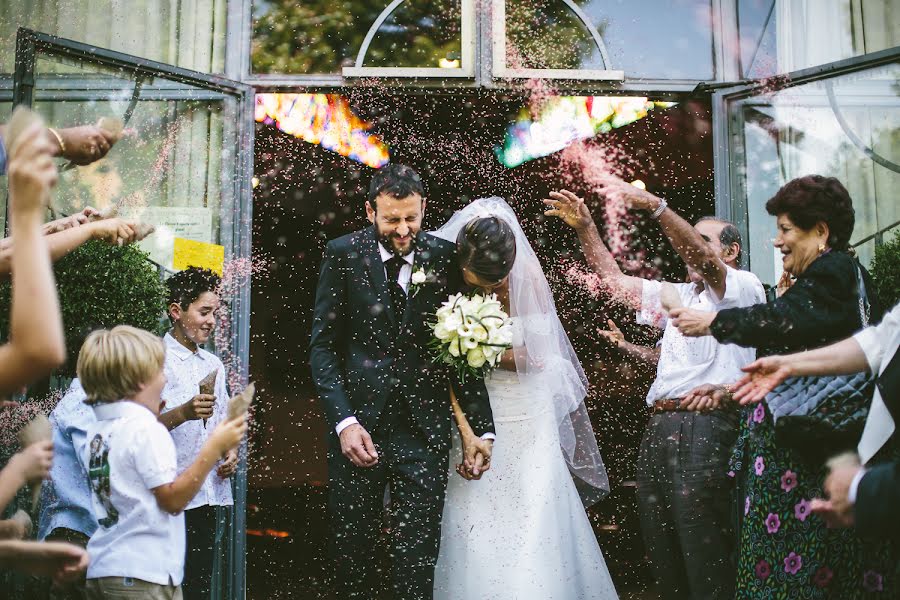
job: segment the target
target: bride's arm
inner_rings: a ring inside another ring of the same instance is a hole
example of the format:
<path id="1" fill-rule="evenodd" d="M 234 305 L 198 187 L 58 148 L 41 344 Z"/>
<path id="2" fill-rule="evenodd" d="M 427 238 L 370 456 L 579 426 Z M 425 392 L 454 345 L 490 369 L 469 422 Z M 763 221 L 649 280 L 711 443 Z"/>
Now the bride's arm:
<path id="1" fill-rule="evenodd" d="M 466 446 L 469 442 L 475 438 L 475 434 L 468 421 L 457 399 L 452 387 L 451 385 L 449 391 L 450 395 L 450 399 L 454 417 L 464 446 Z"/>
<path id="2" fill-rule="evenodd" d="M 501 354 L 501 359 L 499 364 L 499 368 L 505 370 L 514 372 L 517 371 L 515 357 L 513 349 L 508 349 Z"/>
<path id="3" fill-rule="evenodd" d="M 470 480 L 480 479 L 484 472 L 490 469 L 490 461 L 493 444 L 493 439 L 483 439 L 476 436 L 455 396 L 452 386 L 450 386 L 450 399 L 453 412 L 461 438 L 463 455 L 462 462 L 456 468 L 458 474 L 465 479 Z"/>

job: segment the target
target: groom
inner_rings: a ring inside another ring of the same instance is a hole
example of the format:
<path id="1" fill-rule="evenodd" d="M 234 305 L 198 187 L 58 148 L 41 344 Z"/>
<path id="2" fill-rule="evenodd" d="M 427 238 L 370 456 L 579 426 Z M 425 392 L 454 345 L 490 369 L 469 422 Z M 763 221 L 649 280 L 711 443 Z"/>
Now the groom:
<path id="1" fill-rule="evenodd" d="M 320 269 L 310 347 L 310 365 L 329 423 L 329 504 L 333 530 L 332 550 L 340 598 L 376 598 L 379 584 L 375 548 L 382 521 L 385 488 L 390 490 L 392 522 L 390 548 L 392 599 L 405 600 L 431 598 L 448 470 L 451 430 L 450 384 L 477 436 L 478 453 L 489 463 L 494 427 L 487 393 L 482 380 L 470 379 L 462 386 L 446 365 L 433 363 L 428 345 L 433 335 L 427 323 L 443 301 L 463 287 L 454 244 L 420 232 L 425 205 L 421 179 L 412 168 L 391 164 L 374 173 L 365 210 L 373 226 L 328 242 Z"/>

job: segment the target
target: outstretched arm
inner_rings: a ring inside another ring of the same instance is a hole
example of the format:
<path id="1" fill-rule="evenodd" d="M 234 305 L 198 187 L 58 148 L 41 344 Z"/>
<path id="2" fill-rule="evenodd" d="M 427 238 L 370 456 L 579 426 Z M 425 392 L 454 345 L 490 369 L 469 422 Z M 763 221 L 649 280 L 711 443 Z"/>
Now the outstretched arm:
<path id="1" fill-rule="evenodd" d="M 686 264 L 699 274 L 715 293 L 718 298 L 723 298 L 725 293 L 726 273 L 726 266 L 705 238 L 691 225 L 670 208 L 665 208 L 659 215 L 658 220 L 663 231 L 673 247 Z M 656 212 L 662 205 L 662 199 L 648 192 L 611 175 L 607 175 L 601 178 L 600 191 L 608 201 L 619 202 L 630 208 Z"/>
<path id="2" fill-rule="evenodd" d="M 15 140 L 9 151 L 8 179 L 9 189 L 10 221 L 15 249 L 11 257 L 13 272 L 9 342 L 0 348 L 0 393 L 8 394 L 46 375 L 65 360 L 65 346 L 57 293 L 47 246 L 41 232 L 44 211 L 49 202 L 50 193 L 57 180 L 57 171 L 52 161 L 50 145 L 40 135 L 40 125 L 34 124 Z"/>
<path id="3" fill-rule="evenodd" d="M 614 346 L 625 355 L 636 360 L 641 364 L 647 367 L 655 369 L 659 360 L 660 354 L 660 346 L 646 346 L 634 344 L 626 340 L 624 335 L 612 319 L 607 319 L 609 330 L 599 330 L 598 332 L 605 341 Z"/>
<path id="4" fill-rule="evenodd" d="M 73 251 L 83 244 L 92 239 L 103 240 L 111 244 L 127 244 L 138 240 L 136 229 L 133 224 L 117 218 L 112 218 L 88 223 L 46 235 L 44 240 L 50 253 L 51 262 L 55 262 Z M 8 274 L 12 268 L 12 259 L 15 249 L 14 237 L 10 239 L 0 250 L 0 274 Z"/>
<path id="5" fill-rule="evenodd" d="M 604 243 L 584 200 L 567 190 L 550 193 L 550 198 L 543 201 L 549 208 L 545 211 L 545 215 L 559 218 L 576 231 L 588 266 L 607 283 L 635 309 L 640 309 L 643 279 L 624 274 Z"/>

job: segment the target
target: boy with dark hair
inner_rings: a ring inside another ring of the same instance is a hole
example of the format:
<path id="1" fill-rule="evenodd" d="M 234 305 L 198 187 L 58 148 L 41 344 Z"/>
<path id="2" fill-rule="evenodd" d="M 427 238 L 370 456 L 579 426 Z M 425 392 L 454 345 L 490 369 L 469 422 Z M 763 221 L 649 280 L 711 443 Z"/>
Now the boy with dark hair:
<path id="1" fill-rule="evenodd" d="M 161 395 L 167 404 L 159 419 L 170 431 L 176 447 L 179 474 L 191 464 L 215 427 L 226 418 L 226 408 L 229 397 L 224 366 L 214 354 L 202 348 L 214 331 L 216 315 L 220 302 L 218 291 L 221 281 L 219 276 L 210 270 L 191 267 L 171 276 L 167 282 L 168 294 L 167 299 L 168 315 L 173 328 L 163 337 L 166 350 L 165 371 L 167 382 Z M 228 514 L 227 507 L 234 505 L 230 477 L 237 471 L 238 450 L 232 449 L 214 471 L 209 473 L 196 495 L 188 504 L 185 511 L 186 539 L 187 549 L 183 590 L 185 599 L 209 597 L 216 546 L 222 541 L 216 539 L 217 532 L 221 534 Z M 214 372 L 213 393 L 200 388 L 200 383 Z"/>

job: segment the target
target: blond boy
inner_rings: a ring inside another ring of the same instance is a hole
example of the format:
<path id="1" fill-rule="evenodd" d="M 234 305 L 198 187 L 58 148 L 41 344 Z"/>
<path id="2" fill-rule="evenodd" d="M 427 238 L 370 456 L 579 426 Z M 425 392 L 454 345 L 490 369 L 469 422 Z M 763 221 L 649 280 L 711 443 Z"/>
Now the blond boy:
<path id="1" fill-rule="evenodd" d="M 88 598 L 100 598 L 127 594 L 156 599 L 180 599 L 185 557 L 185 533 L 183 511 L 217 462 L 239 443 L 246 430 L 244 417 L 221 423 L 206 440 L 193 464 L 178 476 L 175 446 L 167 430 L 157 419 L 163 403 L 159 395 L 166 382 L 163 372 L 164 348 L 161 340 L 148 332 L 126 326 L 118 326 L 111 330 L 98 330 L 89 335 L 80 352 L 77 367 L 78 376 L 98 421 L 87 430 L 83 464 L 87 465 L 94 513 L 100 525 L 88 543 L 87 550 L 90 557 L 86 586 Z"/>

